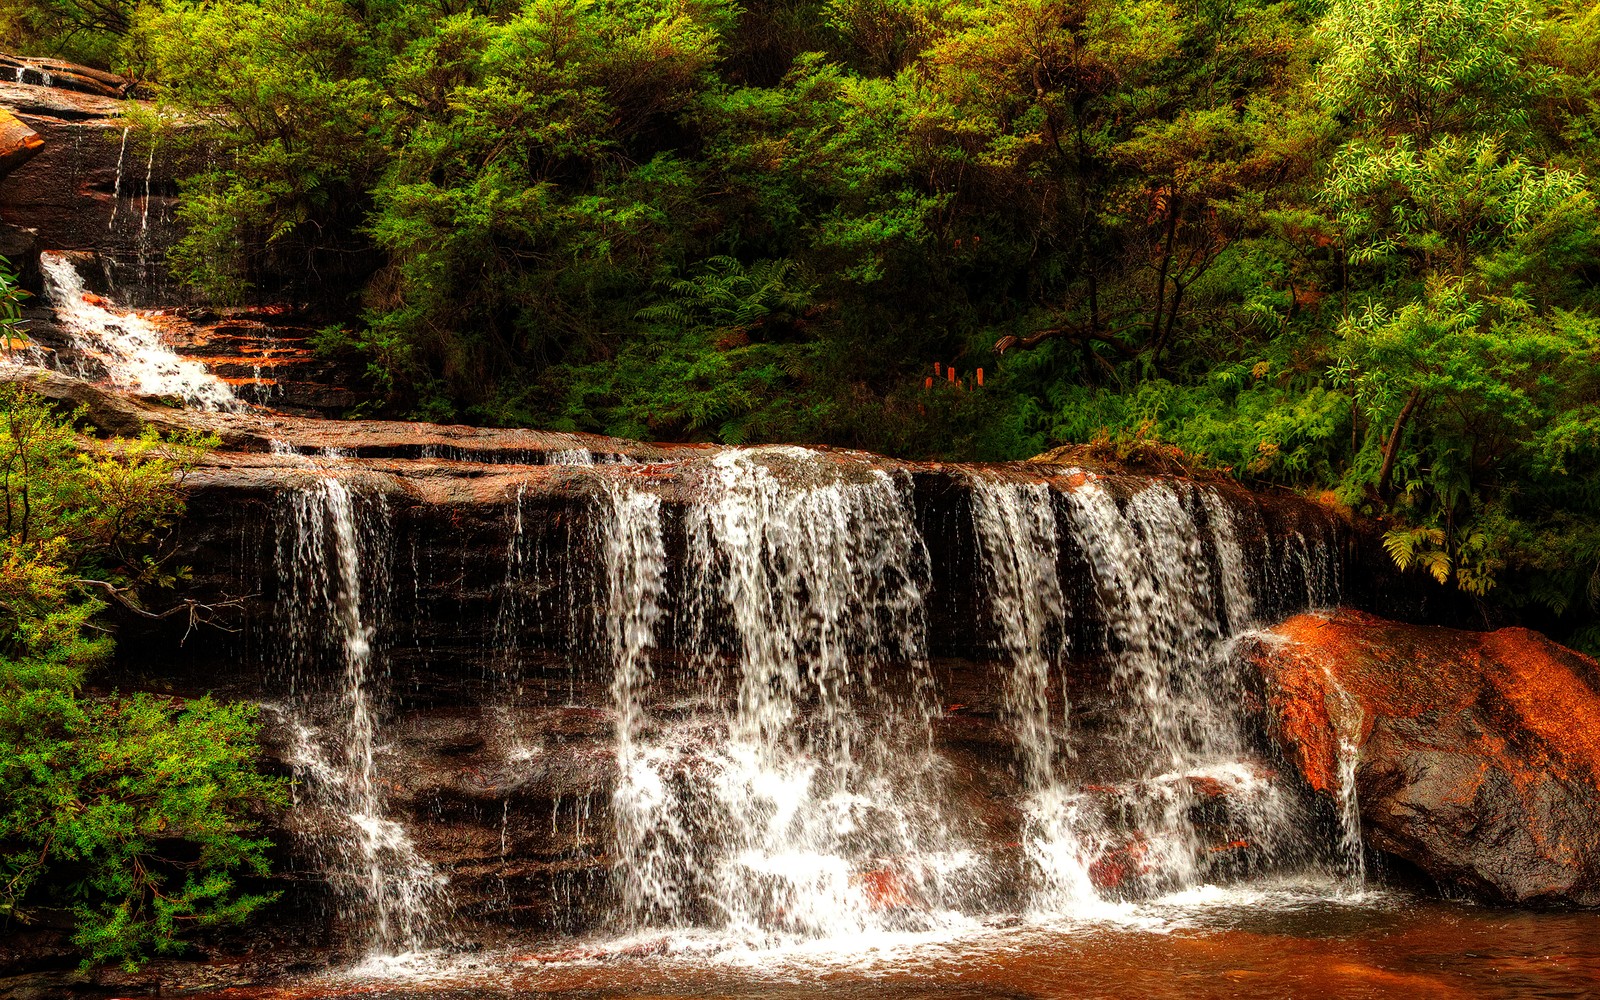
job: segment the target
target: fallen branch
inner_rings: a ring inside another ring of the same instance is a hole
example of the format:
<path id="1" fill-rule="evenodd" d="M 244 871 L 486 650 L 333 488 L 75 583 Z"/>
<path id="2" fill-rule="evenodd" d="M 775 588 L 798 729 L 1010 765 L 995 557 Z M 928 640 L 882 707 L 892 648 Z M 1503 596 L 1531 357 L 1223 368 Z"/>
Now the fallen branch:
<path id="1" fill-rule="evenodd" d="M 106 581 L 83 578 L 74 578 L 73 582 L 79 585 L 98 589 L 123 608 L 143 618 L 154 620 L 163 620 L 179 614 L 187 614 L 188 621 L 185 633 L 180 642 L 181 646 L 197 625 L 204 625 L 228 632 L 237 632 L 241 630 L 220 623 L 211 616 L 224 609 L 241 609 L 245 602 L 260 595 L 253 594 L 211 603 L 203 603 L 191 598 L 183 599 L 180 603 L 160 611 L 152 611 L 140 605 L 130 597 L 130 588 L 120 588 Z"/>

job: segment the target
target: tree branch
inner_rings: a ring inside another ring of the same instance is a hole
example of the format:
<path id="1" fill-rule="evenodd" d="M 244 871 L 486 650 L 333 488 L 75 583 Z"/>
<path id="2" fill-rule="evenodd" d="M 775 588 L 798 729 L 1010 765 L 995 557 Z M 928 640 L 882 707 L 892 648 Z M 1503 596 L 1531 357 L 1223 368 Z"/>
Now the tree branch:
<path id="1" fill-rule="evenodd" d="M 1386 496 L 1389 490 L 1390 482 L 1404 430 L 1422 396 L 1421 388 L 1413 390 L 1396 419 L 1387 441 L 1377 487 L 1380 496 Z"/>
<path id="2" fill-rule="evenodd" d="M 229 632 L 236 632 L 240 630 L 219 623 L 211 616 L 222 609 L 235 609 L 243 607 L 244 602 L 259 595 L 254 594 L 207 604 L 188 597 L 178 604 L 158 612 L 148 610 L 131 599 L 129 588 L 119 588 L 109 582 L 85 578 L 75 578 L 72 582 L 78 585 L 98 589 L 123 608 L 143 618 L 154 620 L 162 620 L 180 614 L 186 614 L 189 622 L 180 646 L 197 625 L 205 625 Z"/>

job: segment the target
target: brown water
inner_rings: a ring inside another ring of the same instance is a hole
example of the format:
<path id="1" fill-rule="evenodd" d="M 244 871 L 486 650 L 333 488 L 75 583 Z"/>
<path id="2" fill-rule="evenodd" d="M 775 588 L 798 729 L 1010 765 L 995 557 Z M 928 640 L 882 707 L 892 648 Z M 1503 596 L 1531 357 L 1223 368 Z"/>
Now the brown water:
<path id="1" fill-rule="evenodd" d="M 589 1000 L 608 998 L 738 998 L 910 1000 L 1146 998 L 1150 1000 L 1394 998 L 1422 1000 L 1600 997 L 1600 913 L 1508 911 L 1390 897 L 1362 904 L 1328 901 L 1270 905 L 1201 907 L 1177 918 L 1087 927 L 978 926 L 946 937 L 889 939 L 755 951 L 690 936 L 651 936 L 575 947 L 571 941 L 532 953 L 398 965 L 272 988 L 235 989 L 214 996 L 234 1000 L 313 1000 L 349 996 L 401 1000 L 532 997 Z"/>

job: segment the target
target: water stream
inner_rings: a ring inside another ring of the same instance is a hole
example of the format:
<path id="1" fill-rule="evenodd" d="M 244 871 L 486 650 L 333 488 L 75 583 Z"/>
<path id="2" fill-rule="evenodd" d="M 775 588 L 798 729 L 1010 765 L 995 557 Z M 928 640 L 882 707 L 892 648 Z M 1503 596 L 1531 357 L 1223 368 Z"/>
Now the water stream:
<path id="1" fill-rule="evenodd" d="M 57 321 L 71 339 L 73 349 L 102 367 L 113 385 L 143 394 L 178 398 L 187 406 L 207 410 L 235 410 L 243 405 L 229 385 L 208 371 L 202 363 L 182 358 L 165 343 L 157 325 L 135 311 L 118 311 L 103 298 L 88 293 L 83 277 L 69 255 L 46 252 L 40 254 L 40 265 L 44 276 L 46 295 L 54 308 Z"/>
<path id="2" fill-rule="evenodd" d="M 991 616 L 1010 666 L 1006 702 L 1025 779 L 1023 844 L 1032 869 L 1031 909 L 1038 915 L 1090 916 L 1104 912 L 1107 900 L 1193 888 L 1217 877 L 1226 881 L 1242 870 L 1301 860 L 1317 848 L 1304 842 L 1304 814 L 1246 740 L 1230 638 L 1255 622 L 1256 604 L 1233 510 L 1214 490 L 1179 481 L 1156 480 L 1120 498 L 1096 481 L 1058 492 L 1040 483 L 1007 483 L 980 478 L 973 484 L 973 518 Z M 1067 616 L 1060 580 L 1063 548 L 1079 553 L 1094 583 L 1092 605 L 1079 611 L 1105 624 L 1105 648 L 1085 652 L 1100 661 L 1114 724 L 1074 737 L 1070 705 L 1052 720 L 1048 694 L 1062 651 Z M 1077 761 L 1070 774 L 1062 768 L 1062 757 Z"/>
<path id="3" fill-rule="evenodd" d="M 379 732 L 383 695 L 383 663 L 379 637 L 383 615 L 382 596 L 367 581 L 387 582 L 389 526 L 387 508 L 380 497 L 363 498 L 340 475 L 338 455 L 326 455 L 311 483 L 290 494 L 280 531 L 278 567 L 291 699 L 283 709 L 293 741 L 289 758 L 296 771 L 296 791 L 308 813 L 306 838 L 339 898 L 342 920 L 371 953 L 412 952 L 438 943 L 435 918 L 450 906 L 444 880 L 417 851 L 403 825 L 390 815 L 379 767 L 383 748 Z"/>

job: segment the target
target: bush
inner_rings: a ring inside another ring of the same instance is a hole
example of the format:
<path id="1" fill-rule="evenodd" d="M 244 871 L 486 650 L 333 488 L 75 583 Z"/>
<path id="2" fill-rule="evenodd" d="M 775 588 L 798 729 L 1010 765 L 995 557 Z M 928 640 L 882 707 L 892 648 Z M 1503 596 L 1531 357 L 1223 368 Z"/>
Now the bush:
<path id="1" fill-rule="evenodd" d="M 257 809 L 284 801 L 282 783 L 257 773 L 256 713 L 252 705 L 85 692 L 86 679 L 110 654 L 113 642 L 95 619 L 111 600 L 139 608 L 140 593 L 180 577 L 154 554 L 183 512 L 183 476 L 214 442 L 198 437 L 165 441 L 152 434 L 85 447 L 73 427 L 83 414 L 60 415 L 31 391 L 8 385 L 0 393 L 0 752 L 0 918 L 25 925 L 49 910 L 70 910 L 85 964 L 117 960 L 130 967 L 149 955 L 177 950 L 186 931 L 242 920 L 272 897 L 242 890 L 239 878 L 267 875 L 267 841 L 253 834 Z"/>

